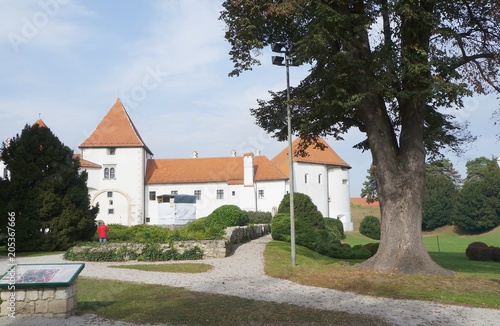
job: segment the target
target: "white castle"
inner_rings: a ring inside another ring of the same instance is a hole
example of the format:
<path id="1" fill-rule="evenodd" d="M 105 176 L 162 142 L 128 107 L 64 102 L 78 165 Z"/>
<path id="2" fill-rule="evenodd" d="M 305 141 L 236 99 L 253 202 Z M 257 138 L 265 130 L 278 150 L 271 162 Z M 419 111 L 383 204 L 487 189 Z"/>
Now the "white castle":
<path id="1" fill-rule="evenodd" d="M 183 220 L 181 216 L 186 213 L 173 210 L 174 214 L 180 214 L 173 220 L 168 220 L 173 208 L 177 204 L 182 210 L 184 205 L 195 219 L 207 216 L 219 206 L 232 204 L 248 211 L 276 212 L 278 206 L 289 188 L 289 177 L 288 152 L 287 147 L 271 160 L 257 152 L 237 156 L 234 151 L 227 157 L 200 158 L 195 151 L 191 158 L 166 159 L 154 159 L 153 154 L 141 137 L 126 111 L 121 101 L 117 100 L 92 133 L 80 146 L 81 154 L 76 155 L 80 158 L 81 169 L 88 173 L 87 184 L 92 205 L 99 204 L 100 210 L 97 219 L 109 224 L 135 225 L 140 224 L 184 224 L 191 219 Z M 307 194 L 324 216 L 341 220 L 345 231 L 353 230 L 350 211 L 349 172 L 350 166 L 336 154 L 333 150 L 322 138 L 318 140 L 326 146 L 324 150 L 309 148 L 307 157 L 294 156 L 293 161 L 295 192 Z M 298 146 L 299 138 L 292 143 L 295 150 Z M 187 198 L 188 205 L 181 204 L 187 202 L 182 198 Z M 6 167 L 1 163 L 0 170 Z"/>

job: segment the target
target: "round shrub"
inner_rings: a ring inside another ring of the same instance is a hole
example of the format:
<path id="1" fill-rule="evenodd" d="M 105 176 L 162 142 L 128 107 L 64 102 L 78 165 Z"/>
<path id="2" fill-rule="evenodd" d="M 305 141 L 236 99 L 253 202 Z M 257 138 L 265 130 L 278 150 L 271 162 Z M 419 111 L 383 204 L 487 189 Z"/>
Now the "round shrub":
<path id="1" fill-rule="evenodd" d="M 373 216 L 367 216 L 361 221 L 359 230 L 361 234 L 372 239 L 379 240 L 380 240 L 380 221 L 377 217 Z"/>
<path id="2" fill-rule="evenodd" d="M 500 248 L 498 247 L 492 247 L 494 248 L 492 254 L 492 260 L 500 262 Z"/>
<path id="3" fill-rule="evenodd" d="M 377 252 L 379 247 L 379 243 L 369 243 L 364 245 L 362 246 L 371 252 L 372 257 Z"/>
<path id="4" fill-rule="evenodd" d="M 466 256 L 471 260 L 477 260 L 486 261 L 493 260 L 500 261 L 498 258 L 500 258 L 500 249 L 492 246 L 488 247 L 485 243 L 479 242 L 472 242 L 466 249 Z"/>
<path id="5" fill-rule="evenodd" d="M 330 234 L 334 241 L 335 240 L 342 240 L 346 238 L 343 227 L 343 223 L 339 220 L 334 218 L 330 218 L 326 217 L 328 218 L 324 218 L 325 225 L 327 230 Z"/>
<path id="6" fill-rule="evenodd" d="M 273 240 L 281 241 L 290 242 L 290 215 L 283 213 L 278 213 L 272 218 L 271 229 L 271 233 Z"/>
<path id="7" fill-rule="evenodd" d="M 266 212 L 258 211 L 256 212 L 250 211 L 245 212 L 248 214 L 249 218 L 249 224 L 270 224 L 272 220 L 272 215 L 270 212 Z"/>
<path id="8" fill-rule="evenodd" d="M 223 205 L 216 209 L 206 218 L 206 222 L 207 226 L 212 227 L 220 227 L 224 228 L 234 226 L 241 226 L 246 225 L 249 221 L 249 217 L 247 213 L 235 205 Z"/>

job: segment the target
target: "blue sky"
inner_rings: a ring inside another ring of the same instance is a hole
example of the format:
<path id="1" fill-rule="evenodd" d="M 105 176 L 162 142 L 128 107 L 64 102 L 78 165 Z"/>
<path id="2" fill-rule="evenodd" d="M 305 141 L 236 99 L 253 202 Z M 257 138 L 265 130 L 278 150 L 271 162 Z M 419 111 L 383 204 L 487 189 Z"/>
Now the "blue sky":
<path id="1" fill-rule="evenodd" d="M 228 156 L 233 148 L 239 155 L 257 149 L 270 158 L 286 147 L 286 143 L 279 143 L 258 127 L 248 109 L 257 106 L 256 99 L 268 99 L 268 90 L 278 91 L 286 88 L 285 69 L 271 64 L 271 51 L 263 51 L 260 65 L 238 77 L 227 77 L 233 67 L 228 54 L 230 48 L 224 37 L 224 24 L 218 20 L 221 0 L 173 0 L 155 1 L 107 0 L 0 0 L 0 139 L 4 140 L 20 132 L 26 123 L 32 124 L 40 116 L 57 136 L 78 154 L 78 147 L 93 130 L 119 96 L 145 142 L 157 158 L 175 158 L 190 157 L 195 149 L 201 157 Z M 458 113 L 459 120 L 471 122 L 471 131 L 479 137 L 463 158 L 449 157 L 461 174 L 465 177 L 465 161 L 481 156 L 491 157 L 500 155 L 499 145 L 494 136 L 499 130 L 489 118 L 499 104 L 495 96 L 466 98 L 466 110 Z M 327 138 L 330 145 L 351 167 L 351 196 L 358 197 L 371 161 L 371 154 L 352 149 L 353 145 L 363 139 L 363 135 L 354 129 L 342 142 Z M 307 72 L 307 68 L 291 68 L 291 85 L 296 85 Z"/>

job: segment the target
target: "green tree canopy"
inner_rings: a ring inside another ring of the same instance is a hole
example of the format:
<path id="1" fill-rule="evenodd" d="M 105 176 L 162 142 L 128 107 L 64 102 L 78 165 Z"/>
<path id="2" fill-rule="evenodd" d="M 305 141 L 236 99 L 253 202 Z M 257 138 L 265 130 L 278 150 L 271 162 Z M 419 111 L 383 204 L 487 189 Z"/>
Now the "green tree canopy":
<path id="1" fill-rule="evenodd" d="M 16 213 L 16 250 L 23 251 L 48 250 L 64 250 L 78 241 L 89 241 L 95 233 L 95 226 L 94 222 L 98 209 L 95 207 L 91 208 L 86 184 L 87 176 L 86 172 L 78 173 L 79 161 L 73 157 L 73 151 L 63 144 L 59 140 L 47 127 L 41 127 L 36 124 L 32 126 L 27 125 L 22 132 L 2 147 L 2 158 L 10 172 L 9 191 L 7 206 L 8 211 Z"/>
<path id="2" fill-rule="evenodd" d="M 467 162 L 466 165 L 466 170 L 467 175 L 466 179 L 467 181 L 474 180 L 479 180 L 483 178 L 485 173 L 488 171 L 487 166 L 495 159 L 489 159 L 483 156 L 482 157 L 476 158 Z"/>
<path id="3" fill-rule="evenodd" d="M 460 227 L 470 231 L 483 231 L 491 229 L 500 225 L 500 168 L 495 159 L 491 159 L 482 169 L 473 169 L 474 176 L 472 179 L 468 176 L 458 196 L 456 208 L 454 216 L 454 223 Z M 473 160 L 473 162 L 483 162 L 482 158 L 479 160 Z"/>
<path id="4" fill-rule="evenodd" d="M 281 141 L 287 138 L 285 115 L 287 103 L 292 106 L 292 128 L 295 133 L 306 139 L 331 135 L 338 139 L 353 127 L 366 134 L 366 140 L 354 145 L 358 148 L 371 151 L 382 214 L 380 247 L 376 255 L 362 264 L 363 268 L 372 269 L 382 272 L 440 274 L 450 274 L 431 260 L 422 243 L 421 229 L 426 153 L 433 155 L 447 147 L 459 152 L 463 143 L 474 139 L 451 115 L 443 113 L 443 108 L 459 109 L 463 107 L 462 97 L 475 93 L 500 92 L 500 75 L 498 71 L 500 60 L 500 8 L 497 0 L 427 0 L 417 1 L 355 0 L 335 1 L 283 0 L 226 0 L 220 17 L 227 25 L 226 38 L 231 46 L 230 54 L 235 69 L 229 74 L 236 76 L 259 62 L 257 57 L 263 48 L 275 42 L 282 42 L 293 54 L 297 62 L 310 65 L 309 75 L 291 90 L 291 102 L 286 102 L 286 91 L 270 92 L 271 100 L 258 102 L 258 107 L 251 111 L 260 126 Z"/>

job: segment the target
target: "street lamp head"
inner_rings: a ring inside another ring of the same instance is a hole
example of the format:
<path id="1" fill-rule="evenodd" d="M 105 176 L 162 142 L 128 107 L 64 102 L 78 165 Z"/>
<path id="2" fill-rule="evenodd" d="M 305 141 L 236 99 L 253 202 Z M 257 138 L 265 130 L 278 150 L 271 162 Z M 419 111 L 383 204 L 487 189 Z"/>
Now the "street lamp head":
<path id="1" fill-rule="evenodd" d="M 272 64 L 274 65 L 283 66 L 286 65 L 282 62 L 286 59 L 284 57 L 280 56 L 272 56 Z"/>
<path id="2" fill-rule="evenodd" d="M 285 44 L 280 42 L 276 42 L 278 43 L 272 43 L 271 46 L 272 51 L 278 53 L 286 53 L 287 51 Z"/>

